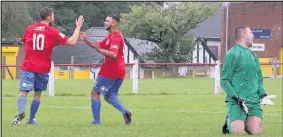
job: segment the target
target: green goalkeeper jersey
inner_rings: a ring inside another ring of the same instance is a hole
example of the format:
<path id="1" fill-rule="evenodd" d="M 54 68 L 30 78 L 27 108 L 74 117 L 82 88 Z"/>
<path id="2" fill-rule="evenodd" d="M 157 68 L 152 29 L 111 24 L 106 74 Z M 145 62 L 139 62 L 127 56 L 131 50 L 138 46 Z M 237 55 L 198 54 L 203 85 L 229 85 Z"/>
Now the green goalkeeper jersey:
<path id="1" fill-rule="evenodd" d="M 237 44 L 229 50 L 225 56 L 224 63 L 222 67 L 221 80 L 221 87 L 225 90 L 226 94 L 227 92 L 226 101 L 230 101 L 234 102 L 235 101 L 231 98 L 234 96 L 238 96 L 244 99 L 253 104 L 256 103 L 260 103 L 260 96 L 266 93 L 263 87 L 263 81 L 262 74 L 259 61 L 258 56 L 254 53 L 248 48 L 246 48 L 238 44 Z"/>

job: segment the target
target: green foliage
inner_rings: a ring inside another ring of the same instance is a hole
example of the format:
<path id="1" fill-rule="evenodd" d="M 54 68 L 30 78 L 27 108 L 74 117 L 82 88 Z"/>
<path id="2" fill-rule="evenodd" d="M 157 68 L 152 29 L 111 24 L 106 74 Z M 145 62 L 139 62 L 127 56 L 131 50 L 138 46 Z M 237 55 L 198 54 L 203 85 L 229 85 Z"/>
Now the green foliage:
<path id="1" fill-rule="evenodd" d="M 2 38 L 9 40 L 16 40 L 23 35 L 24 30 L 27 26 L 35 21 L 40 20 L 39 14 L 41 9 L 46 6 L 50 7 L 54 9 L 55 19 L 55 26 L 67 35 L 72 35 L 75 27 L 75 21 L 79 15 L 83 15 L 85 19 L 84 25 L 82 30 L 85 30 L 91 27 L 102 27 L 105 19 L 107 15 L 111 14 L 115 14 L 119 15 L 121 13 L 125 13 L 130 11 L 129 5 L 138 4 L 140 3 L 136 2 L 63 2 L 57 1 L 59 2 L 2 2 Z"/>
<path id="2" fill-rule="evenodd" d="M 124 34 L 128 37 L 133 37 L 154 42 L 158 44 L 158 48 L 156 48 L 150 53 L 145 55 L 144 59 L 148 60 L 152 60 L 156 62 L 187 62 L 191 60 L 191 53 L 195 44 L 195 38 L 187 34 L 190 31 L 198 27 L 199 24 L 210 17 L 214 15 L 215 11 L 220 8 L 220 3 L 209 4 L 205 3 L 197 2 L 185 2 L 176 4 L 164 2 L 170 6 L 165 7 L 161 4 L 154 3 L 138 5 L 131 6 L 131 12 L 122 14 L 122 21 L 121 28 Z"/>
<path id="3" fill-rule="evenodd" d="M 28 3 L 24 2 L 2 2 L 2 20 L 1 24 L 2 34 L 2 39 L 11 40 L 11 41 L 16 40 L 21 36 L 25 28 L 28 24 L 32 23 L 32 19 L 28 12 Z"/>

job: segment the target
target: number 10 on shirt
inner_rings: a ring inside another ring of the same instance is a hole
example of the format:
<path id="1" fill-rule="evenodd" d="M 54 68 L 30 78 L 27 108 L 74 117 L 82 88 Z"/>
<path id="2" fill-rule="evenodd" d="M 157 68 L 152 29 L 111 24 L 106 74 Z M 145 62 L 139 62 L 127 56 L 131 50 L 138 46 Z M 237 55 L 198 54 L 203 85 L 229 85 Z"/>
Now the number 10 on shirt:
<path id="1" fill-rule="evenodd" d="M 44 48 L 44 42 L 45 36 L 42 34 L 38 34 L 34 33 L 33 36 L 33 50 L 43 50 Z"/>

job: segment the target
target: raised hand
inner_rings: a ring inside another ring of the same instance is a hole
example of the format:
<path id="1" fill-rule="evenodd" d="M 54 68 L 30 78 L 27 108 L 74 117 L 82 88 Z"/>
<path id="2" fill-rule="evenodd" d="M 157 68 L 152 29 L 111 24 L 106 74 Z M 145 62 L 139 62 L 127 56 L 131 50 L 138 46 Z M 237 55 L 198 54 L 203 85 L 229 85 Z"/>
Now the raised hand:
<path id="1" fill-rule="evenodd" d="M 78 27 L 82 27 L 83 25 L 84 19 L 82 15 L 81 14 L 77 20 L 76 18 L 76 26 Z"/>

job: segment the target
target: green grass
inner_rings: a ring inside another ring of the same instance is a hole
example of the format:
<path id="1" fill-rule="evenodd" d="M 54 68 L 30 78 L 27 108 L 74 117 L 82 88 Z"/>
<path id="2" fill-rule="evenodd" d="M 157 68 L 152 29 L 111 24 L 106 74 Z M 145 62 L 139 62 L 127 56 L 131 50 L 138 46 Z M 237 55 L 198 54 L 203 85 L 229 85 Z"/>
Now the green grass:
<path id="1" fill-rule="evenodd" d="M 166 78 L 162 79 L 147 79 L 139 80 L 139 95 L 132 95 L 132 81 L 126 80 L 121 88 L 119 97 L 128 109 L 132 111 L 133 115 L 133 123 L 129 126 L 124 126 L 122 115 L 102 99 L 101 119 L 102 121 L 102 126 L 95 126 L 91 125 L 92 117 L 90 106 L 90 90 L 94 82 L 93 80 L 57 80 L 55 84 L 55 97 L 51 97 L 47 96 L 47 92 L 44 93 L 39 110 L 36 117 L 40 125 L 36 126 L 30 126 L 26 124 L 27 118 L 25 118 L 19 126 L 11 126 L 10 123 L 17 113 L 16 96 L 17 98 L 18 81 L 4 80 L 2 89 L 2 137 L 9 137 L 88 137 L 92 136 L 99 137 L 196 137 L 217 137 L 222 136 L 221 129 L 225 115 L 225 107 L 224 100 L 226 95 L 223 91 L 218 95 L 214 95 L 214 80 L 207 78 Z M 271 107 L 263 107 L 264 114 L 263 125 L 263 137 L 277 137 L 282 136 L 282 79 L 265 79 L 264 82 L 266 90 L 268 94 L 276 94 L 275 105 Z M 29 116 L 29 106 L 32 98 L 29 94 L 27 108 L 27 116 Z"/>

